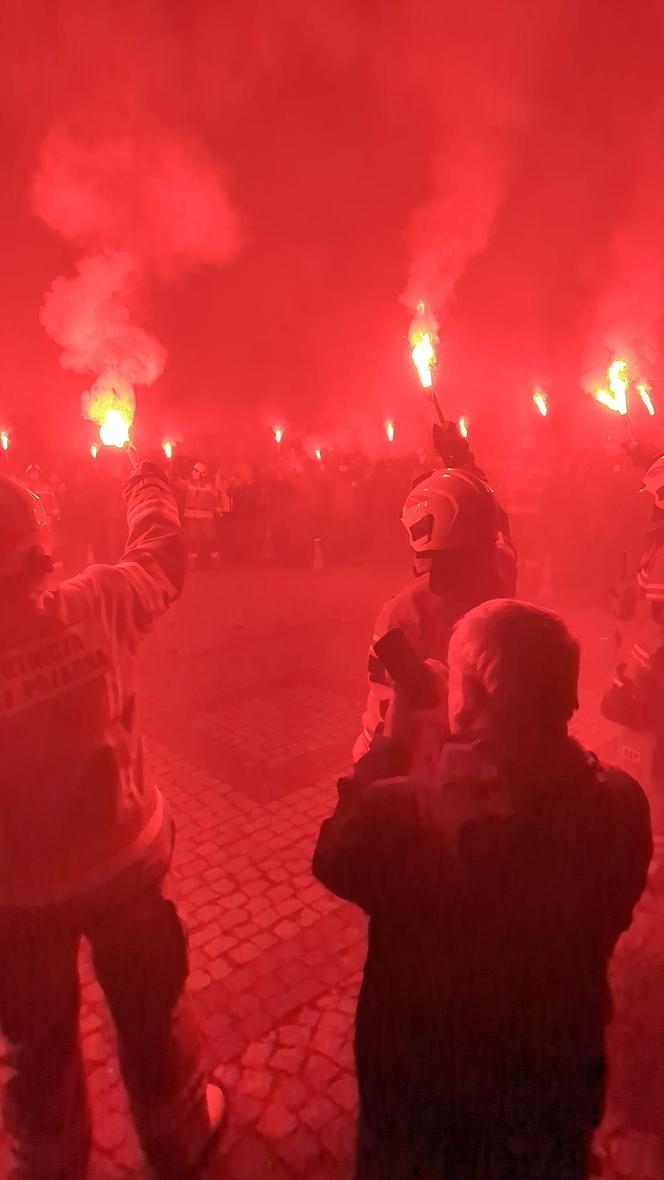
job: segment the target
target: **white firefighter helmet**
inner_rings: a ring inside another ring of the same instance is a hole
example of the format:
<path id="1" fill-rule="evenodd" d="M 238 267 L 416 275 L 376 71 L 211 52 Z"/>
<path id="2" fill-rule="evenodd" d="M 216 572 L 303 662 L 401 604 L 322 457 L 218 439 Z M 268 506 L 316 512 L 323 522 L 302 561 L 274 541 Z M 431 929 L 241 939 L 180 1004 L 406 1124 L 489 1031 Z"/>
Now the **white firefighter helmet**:
<path id="1" fill-rule="evenodd" d="M 664 507 L 664 456 L 660 456 L 649 468 L 646 473 L 643 480 L 643 490 L 652 494 L 658 507 Z"/>
<path id="2" fill-rule="evenodd" d="M 408 495 L 402 511 L 402 521 L 408 533 L 413 551 L 419 556 L 428 556 L 437 551 L 474 547 L 495 544 L 498 533 L 498 518 L 495 498 L 490 486 L 477 476 L 462 469 L 454 468 L 433 471 L 419 478 Z"/>
<path id="3" fill-rule="evenodd" d="M 39 497 L 9 479 L 0 476 L 0 579 L 26 574 L 37 579 L 52 569 L 50 554 L 51 541 L 48 518 Z"/>

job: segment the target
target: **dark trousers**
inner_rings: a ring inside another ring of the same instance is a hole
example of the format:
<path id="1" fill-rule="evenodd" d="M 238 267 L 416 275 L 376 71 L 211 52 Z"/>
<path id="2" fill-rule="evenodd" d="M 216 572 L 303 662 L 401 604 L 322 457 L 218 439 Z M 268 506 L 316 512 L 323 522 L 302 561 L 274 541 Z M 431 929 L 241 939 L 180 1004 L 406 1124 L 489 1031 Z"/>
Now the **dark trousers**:
<path id="1" fill-rule="evenodd" d="M 486 1075 L 482 1088 L 470 1084 L 465 1092 L 458 1084 L 464 1076 L 464 1059 L 442 1063 L 438 1077 L 425 1074 L 421 1091 L 404 1085 L 399 1093 L 397 1077 L 381 1078 L 358 1063 L 360 1106 L 355 1180 L 585 1180 L 593 1174 L 592 1141 L 604 1110 L 605 1064 L 603 1057 L 584 1057 L 572 1067 L 562 1064 L 540 1076 L 524 1067 L 515 1068 L 510 1085 Z M 447 1078 L 448 1100 L 439 1094 Z M 431 1101 L 428 1096 L 437 1093 L 437 1100 Z"/>
<path id="2" fill-rule="evenodd" d="M 183 995 L 188 969 L 186 939 L 174 905 L 162 897 L 159 885 L 152 885 L 120 900 L 113 886 L 98 891 L 89 903 L 38 911 L 0 911 L 0 1029 L 9 1043 L 12 1074 L 5 1091 L 5 1115 L 21 1180 L 77 1180 L 85 1176 L 90 1145 L 90 1125 L 79 1033 L 79 985 L 77 958 L 81 935 L 91 943 L 95 970 L 115 1024 L 122 1075 L 128 1092 L 135 1125 L 145 1156 L 159 1177 L 183 1177 L 206 1141 L 208 1124 L 203 1080 L 196 1035 Z"/>
<path id="3" fill-rule="evenodd" d="M 355 1180 L 587 1180 L 590 1175 L 592 1128 L 555 1131 L 544 1127 L 530 1139 L 513 1138 L 506 1132 L 503 1138 L 498 1135 L 488 1144 L 481 1129 L 473 1128 L 464 1139 L 458 1131 L 443 1142 L 376 1137 L 361 1123 L 358 1138 Z"/>

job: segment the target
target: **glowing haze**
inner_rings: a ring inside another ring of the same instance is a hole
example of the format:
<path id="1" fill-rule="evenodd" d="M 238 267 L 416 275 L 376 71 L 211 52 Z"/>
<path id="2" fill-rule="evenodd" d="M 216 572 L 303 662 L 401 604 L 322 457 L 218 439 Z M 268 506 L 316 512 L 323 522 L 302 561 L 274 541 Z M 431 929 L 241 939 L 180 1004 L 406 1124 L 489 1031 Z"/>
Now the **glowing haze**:
<path id="1" fill-rule="evenodd" d="M 507 441 L 531 390 L 542 381 L 559 421 L 591 404 L 583 392 L 606 388 L 608 366 L 621 357 L 657 403 L 664 313 L 664 99 L 661 77 L 662 10 L 659 0 L 646 0 L 631 9 L 594 0 L 473 0 L 367 1 L 238 0 L 189 6 L 113 0 L 27 0 L 7 7 L 3 27 L 3 184 L 0 195 L 4 232 L 3 368 L 8 377 L 0 406 L 0 424 L 11 424 L 12 444 L 35 423 L 47 437 L 61 430 L 62 409 L 112 369 L 137 390 L 140 414 L 154 414 L 154 438 L 187 436 L 198 427 L 228 438 L 250 421 L 263 437 L 275 421 L 333 448 L 339 422 L 360 445 L 393 416 L 404 444 L 421 408 L 407 335 L 420 300 L 438 323 L 440 366 L 433 381 L 450 415 L 469 414 L 480 450 L 485 423 Z M 649 416 L 635 387 L 629 392 L 646 429 Z"/>

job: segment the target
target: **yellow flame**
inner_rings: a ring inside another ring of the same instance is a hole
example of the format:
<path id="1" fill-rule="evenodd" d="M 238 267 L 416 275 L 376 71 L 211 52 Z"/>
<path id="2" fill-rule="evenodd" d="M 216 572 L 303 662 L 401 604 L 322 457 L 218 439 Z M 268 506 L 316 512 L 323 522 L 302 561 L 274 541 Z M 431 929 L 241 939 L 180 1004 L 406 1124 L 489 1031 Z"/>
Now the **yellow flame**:
<path id="1" fill-rule="evenodd" d="M 640 397 L 650 416 L 655 416 L 655 410 L 648 387 L 645 384 L 641 383 L 636 386 L 640 396 Z"/>
<path id="2" fill-rule="evenodd" d="M 90 454 L 93 459 L 96 459 L 98 454 L 98 448 L 96 444 L 92 444 L 90 447 Z"/>
<path id="3" fill-rule="evenodd" d="M 548 413 L 548 397 L 543 391 L 538 389 L 533 393 L 532 398 L 533 401 L 540 414 L 544 417 L 546 417 Z"/>
<path id="4" fill-rule="evenodd" d="M 433 370 L 437 361 L 436 351 L 437 327 L 435 319 L 428 314 L 424 302 L 420 301 L 417 305 L 417 309 L 409 333 L 409 341 L 411 345 L 411 357 L 418 374 L 422 387 L 428 389 L 432 387 L 433 381 Z"/>
<path id="5" fill-rule="evenodd" d="M 387 421 L 385 424 L 385 430 L 387 438 L 390 443 L 393 443 L 395 435 L 395 425 L 393 421 Z"/>
<path id="6" fill-rule="evenodd" d="M 460 435 L 465 439 L 468 439 L 469 426 L 468 422 L 466 418 L 462 416 L 458 420 L 458 427 Z"/>
<path id="7" fill-rule="evenodd" d="M 162 444 L 162 448 L 165 456 L 169 461 L 173 458 L 173 443 L 168 440 L 164 440 Z"/>
<path id="8" fill-rule="evenodd" d="M 123 447 L 129 440 L 135 411 L 135 395 L 130 385 L 116 373 L 109 370 L 98 378 L 91 390 L 82 397 L 82 411 L 84 416 L 99 425 L 99 436 L 102 443 L 107 446 Z"/>
<path id="9" fill-rule="evenodd" d="M 433 382 L 432 371 L 436 357 L 431 336 L 428 332 L 422 332 L 412 347 L 411 356 L 423 388 L 431 388 Z"/>
<path id="10" fill-rule="evenodd" d="M 627 391 L 629 387 L 629 379 L 627 369 L 627 364 L 624 360 L 616 359 L 609 367 L 607 376 L 609 389 L 600 388 L 595 391 L 594 396 L 596 400 L 610 410 L 623 416 L 627 414 L 628 407 L 627 400 Z"/>
<path id="11" fill-rule="evenodd" d="M 321 448 L 315 448 L 314 452 L 315 458 L 319 461 L 323 460 L 322 459 L 322 453 L 320 449 Z"/>
<path id="12" fill-rule="evenodd" d="M 121 448 L 129 441 L 129 432 L 130 422 L 121 409 L 113 408 L 107 411 L 100 426 L 99 433 L 100 440 L 103 445 Z"/>
<path id="13" fill-rule="evenodd" d="M 3 451 L 7 451 L 9 447 L 9 436 L 7 432 L 3 430 L 0 434 L 0 445 Z"/>
<path id="14" fill-rule="evenodd" d="M 276 443 L 280 444 L 283 438 L 283 428 L 275 427 L 273 432 Z"/>

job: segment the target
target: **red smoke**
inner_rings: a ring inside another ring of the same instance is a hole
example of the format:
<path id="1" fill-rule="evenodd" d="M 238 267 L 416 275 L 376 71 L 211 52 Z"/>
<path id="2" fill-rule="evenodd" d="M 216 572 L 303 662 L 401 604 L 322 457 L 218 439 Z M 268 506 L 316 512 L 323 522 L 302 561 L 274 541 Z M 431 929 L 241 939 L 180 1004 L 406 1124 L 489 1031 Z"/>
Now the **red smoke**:
<path id="1" fill-rule="evenodd" d="M 42 220 L 81 252 L 74 275 L 55 279 L 44 299 L 40 318 L 49 335 L 62 347 L 62 367 L 99 376 L 109 369 L 131 384 L 150 385 L 159 377 L 166 363 L 167 349 L 133 318 L 140 313 L 140 299 L 152 281 L 208 263 L 222 263 L 237 246 L 237 226 L 225 189 L 220 166 L 191 133 L 172 136 L 142 132 L 116 137 L 82 138 L 61 127 L 51 130 L 42 144 L 39 165 L 32 184 L 33 208 Z"/>
<path id="2" fill-rule="evenodd" d="M 657 377 L 662 361 L 664 224 L 659 195 L 664 184 L 661 68 L 664 11 L 658 0 L 645 0 L 627 10 L 615 0 L 464 0 L 362 0 L 200 2 L 192 7 L 112 0 L 27 0 L 13 11 L 3 64 L 7 176 L 0 197 L 12 285 L 0 311 L 9 392 L 20 406 L 27 368 L 35 390 L 51 390 L 54 358 L 35 320 L 45 290 L 43 321 L 63 351 L 63 362 L 93 374 L 110 362 L 151 378 L 170 351 L 168 370 L 149 405 L 169 409 L 155 429 L 193 431 L 200 420 L 231 429 L 242 412 L 252 422 L 284 420 L 319 440 L 341 421 L 364 441 L 362 414 L 379 433 L 386 417 L 397 419 L 399 440 L 416 416 L 407 332 L 414 304 L 422 298 L 440 321 L 439 393 L 449 413 L 470 413 L 479 450 L 483 423 L 493 416 L 507 436 L 539 384 L 551 395 L 551 406 L 583 406 L 582 378 L 591 367 L 601 381 L 613 355 L 624 356 L 658 396 Z M 233 210 L 241 211 L 243 248 L 229 266 L 219 267 L 239 243 Z M 39 223 L 28 218 L 30 188 Z"/>

